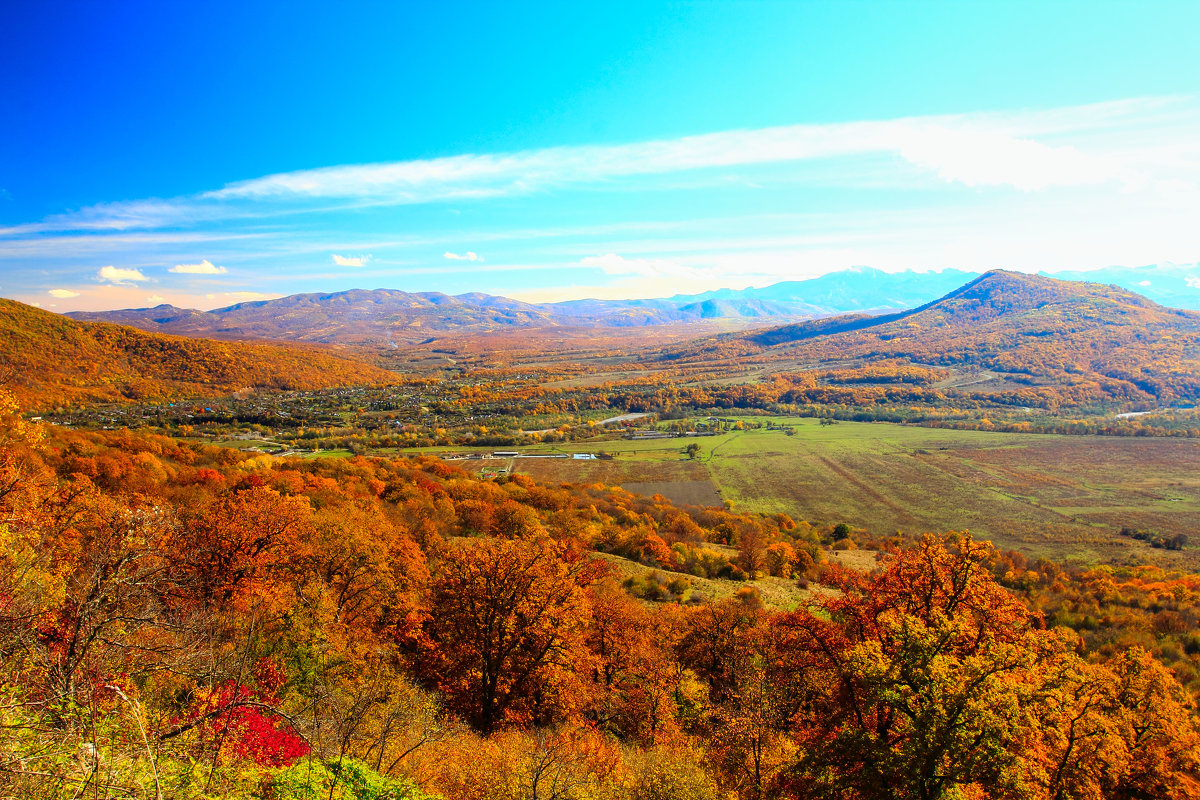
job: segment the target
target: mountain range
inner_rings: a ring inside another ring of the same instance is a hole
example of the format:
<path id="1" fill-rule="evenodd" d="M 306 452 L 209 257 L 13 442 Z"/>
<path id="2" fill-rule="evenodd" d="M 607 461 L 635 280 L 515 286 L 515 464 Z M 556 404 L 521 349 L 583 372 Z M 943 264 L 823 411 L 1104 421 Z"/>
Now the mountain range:
<path id="1" fill-rule="evenodd" d="M 435 292 L 412 293 L 387 289 L 354 289 L 340 292 L 299 294 L 271 300 L 246 302 L 206 312 L 167 305 L 105 312 L 73 312 L 67 315 L 79 321 L 102 321 L 133 326 L 146 331 L 232 340 L 260 339 L 330 343 L 360 343 L 413 342 L 443 332 L 549 327 L 624 327 L 668 324 L 709 319 L 798 319 L 828 312 L 821 307 L 792 299 L 771 300 L 749 296 L 678 298 L 655 300 L 584 300 L 536 304 L 477 292 L 452 296 Z"/>
<path id="2" fill-rule="evenodd" d="M 330 343 L 379 341 L 379 336 L 429 337 L 435 331 L 533 328 L 558 325 L 593 326 L 617 315 L 627 322 L 720 312 L 728 307 L 758 309 L 757 304 L 796 302 L 800 294 L 833 304 L 854 286 L 854 276 L 871 280 L 895 302 L 921 290 L 913 275 L 857 272 L 767 287 L 774 299 L 753 299 L 730 292 L 628 303 L 593 301 L 538 305 L 486 295 L 413 294 L 384 290 L 294 296 L 204 312 L 162 307 L 102 314 L 105 319 L 156 329 L 149 332 L 110 322 L 74 320 L 12 301 L 0 300 L 0 363 L 17 393 L 31 400 L 88 401 L 180 396 L 233 391 L 241 387 L 304 388 L 385 383 L 396 375 L 341 356 L 361 350 Z M 1200 398 L 1200 313 L 1166 307 L 1120 287 L 998 270 L 972 277 L 936 299 L 907 310 L 879 313 L 879 309 L 779 323 L 779 316 L 763 315 L 751 330 L 695 338 L 646 355 L 651 362 L 720 364 L 728 358 L 761 362 L 773 370 L 807 370 L 879 362 L 949 367 L 991 394 L 1008 393 L 1016 405 L 1034 405 L 1053 395 L 1060 403 L 1173 401 Z M 162 331 L 238 339 L 294 339 L 294 344 L 269 345 L 176 336 Z M 938 280 L 960 280 L 965 273 L 937 273 Z"/>
<path id="3" fill-rule="evenodd" d="M 630 327 L 718 319 L 763 323 L 789 321 L 854 312 L 883 312 L 918 307 L 952 291 L 977 275 L 949 268 L 940 272 L 886 272 L 861 266 L 807 280 L 782 282 L 760 288 L 726 289 L 645 300 L 581 300 L 535 304 L 479 292 L 452 296 L 436 292 L 414 293 L 385 289 L 300 294 L 269 300 L 246 302 L 210 311 L 178 308 L 170 305 L 102 312 L 73 312 L 67 315 L 79 321 L 102 321 L 132 326 L 150 332 L 233 340 L 259 339 L 304 342 L 381 344 L 419 341 L 451 331 L 478 331 L 546 327 Z M 1134 268 L 1116 268 L 1080 273 L 1058 273 L 1058 277 L 1114 284 L 1176 307 L 1200 309 L 1200 267 L 1167 265 Z"/>

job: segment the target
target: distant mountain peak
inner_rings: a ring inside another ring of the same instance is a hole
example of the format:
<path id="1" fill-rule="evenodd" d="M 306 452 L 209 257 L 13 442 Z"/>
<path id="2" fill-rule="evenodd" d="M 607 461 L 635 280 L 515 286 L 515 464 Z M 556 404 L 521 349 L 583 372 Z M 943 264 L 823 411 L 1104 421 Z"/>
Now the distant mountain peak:
<path id="1" fill-rule="evenodd" d="M 936 300 L 908 311 L 875 316 L 850 315 L 765 329 L 742 335 L 747 340 L 766 346 L 784 345 L 842 333 L 879 331 L 881 336 L 899 333 L 902 325 L 907 331 L 960 329 L 965 332 L 977 332 L 988 326 L 998 329 L 1019 324 L 1030 335 L 1050 335 L 1068 321 L 1073 331 L 1104 325 L 1171 325 L 1182 319 L 1195 326 L 1200 320 L 1200 314 L 1164 307 L 1134 292 L 1119 287 L 1078 281 L 1065 281 L 1040 275 L 997 269 L 980 275 Z"/>

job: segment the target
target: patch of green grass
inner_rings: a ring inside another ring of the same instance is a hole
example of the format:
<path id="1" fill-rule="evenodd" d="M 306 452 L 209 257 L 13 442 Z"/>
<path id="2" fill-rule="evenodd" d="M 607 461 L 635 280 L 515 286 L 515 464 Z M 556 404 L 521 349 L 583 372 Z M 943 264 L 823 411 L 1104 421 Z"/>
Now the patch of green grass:
<path id="1" fill-rule="evenodd" d="M 304 454 L 300 457 L 307 458 L 349 458 L 353 456 L 352 451 L 345 449 L 332 449 L 330 450 L 322 450 Z"/>
<path id="2" fill-rule="evenodd" d="M 817 594 L 827 594 L 834 591 L 811 582 L 808 589 L 801 589 L 795 580 L 768 576 L 754 581 L 742 581 L 702 578 L 665 569 L 649 567 L 612 554 L 593 553 L 593 555 L 614 567 L 620 581 L 632 577 L 644 577 L 656 571 L 668 579 L 681 576 L 690 582 L 693 588 L 693 596 L 708 602 L 718 602 L 735 596 L 740 589 L 751 587 L 757 589 L 764 605 L 775 609 L 789 611 L 809 602 Z"/>

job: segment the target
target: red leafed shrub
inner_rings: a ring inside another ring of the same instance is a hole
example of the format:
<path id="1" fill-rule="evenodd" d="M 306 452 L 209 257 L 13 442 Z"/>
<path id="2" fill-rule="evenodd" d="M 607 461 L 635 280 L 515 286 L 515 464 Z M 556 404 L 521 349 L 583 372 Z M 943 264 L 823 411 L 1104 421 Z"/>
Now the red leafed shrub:
<path id="1" fill-rule="evenodd" d="M 233 754 L 241 758 L 247 758 L 262 766 L 280 767 L 289 765 L 310 752 L 308 744 L 289 729 L 281 729 L 257 707 L 238 707 L 229 712 L 230 747 Z"/>
<path id="2" fill-rule="evenodd" d="M 260 766 L 280 767 L 289 765 L 310 752 L 311 748 L 303 739 L 288 727 L 271 707 L 277 701 L 276 693 L 284 681 L 283 670 L 271 660 L 259 659 L 254 671 L 257 688 L 229 682 L 213 693 L 206 702 L 198 704 L 189 715 L 191 719 L 208 718 L 203 726 L 203 737 L 211 741 L 221 740 L 233 756 L 252 760 Z"/>

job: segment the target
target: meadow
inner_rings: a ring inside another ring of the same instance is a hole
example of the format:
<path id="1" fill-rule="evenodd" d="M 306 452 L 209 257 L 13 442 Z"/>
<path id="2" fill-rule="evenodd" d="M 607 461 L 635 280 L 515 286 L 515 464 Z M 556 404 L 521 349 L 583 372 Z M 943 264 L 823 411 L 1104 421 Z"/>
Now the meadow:
<path id="1" fill-rule="evenodd" d="M 843 422 L 826 426 L 813 418 L 745 417 L 790 428 L 739 430 L 708 437 L 594 442 L 521 448 L 522 452 L 609 452 L 614 460 L 526 459 L 481 462 L 508 467 L 542 481 L 617 484 L 645 493 L 662 493 L 682 502 L 705 494 L 705 483 L 738 511 L 781 513 L 816 524 L 846 523 L 875 539 L 900 532 L 911 536 L 930 531 L 967 530 L 1002 547 L 1072 563 L 1150 563 L 1181 569 L 1200 569 L 1200 551 L 1191 545 L 1180 551 L 1161 550 L 1118 534 L 1126 526 L 1165 535 L 1190 535 L 1200 527 L 1200 442 L 1182 439 L 1042 435 L 937 429 L 884 423 Z M 694 442 L 701 448 L 695 458 L 686 457 L 684 447 Z"/>

